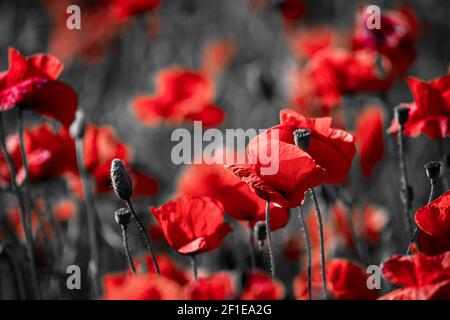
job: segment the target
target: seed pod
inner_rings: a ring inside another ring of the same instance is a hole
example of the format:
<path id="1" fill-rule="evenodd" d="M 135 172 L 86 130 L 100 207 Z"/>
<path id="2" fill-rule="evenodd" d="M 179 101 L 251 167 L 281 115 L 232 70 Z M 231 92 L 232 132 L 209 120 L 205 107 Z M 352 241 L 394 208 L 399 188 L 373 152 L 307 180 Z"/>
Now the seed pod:
<path id="1" fill-rule="evenodd" d="M 83 111 L 81 110 L 77 110 L 75 114 L 75 119 L 71 125 L 69 129 L 70 135 L 75 139 L 82 139 L 84 136 L 86 130 L 87 124 L 86 118 Z"/>
<path id="2" fill-rule="evenodd" d="M 111 177 L 112 183 L 114 190 L 118 197 L 124 200 L 129 200 L 132 194 L 132 181 L 129 175 L 126 170 L 124 165 L 122 161 L 118 159 L 114 159 L 111 164 Z"/>
<path id="3" fill-rule="evenodd" d="M 120 208 L 114 213 L 116 223 L 124 227 L 126 227 L 130 221 L 131 217 L 131 212 L 129 208 Z"/>
<path id="4" fill-rule="evenodd" d="M 409 109 L 401 105 L 395 107 L 395 116 L 397 121 L 399 125 L 403 125 L 408 121 L 409 115 Z"/>
<path id="5" fill-rule="evenodd" d="M 304 150 L 307 150 L 310 144 L 311 138 L 311 130 L 306 128 L 302 128 L 293 131 L 295 145 L 299 147 Z"/>
<path id="6" fill-rule="evenodd" d="M 436 161 L 431 161 L 427 163 L 426 163 L 424 167 L 427 175 L 430 180 L 436 180 L 438 179 L 440 175 L 441 163 Z"/>

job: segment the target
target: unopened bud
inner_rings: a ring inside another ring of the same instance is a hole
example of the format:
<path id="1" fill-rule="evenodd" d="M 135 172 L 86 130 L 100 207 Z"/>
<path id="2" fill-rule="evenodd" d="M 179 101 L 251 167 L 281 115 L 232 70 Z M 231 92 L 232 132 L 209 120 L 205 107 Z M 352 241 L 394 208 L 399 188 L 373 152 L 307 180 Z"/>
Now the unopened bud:
<path id="1" fill-rule="evenodd" d="M 115 213 L 115 219 L 116 223 L 122 226 L 126 227 L 130 221 L 131 217 L 131 213 L 130 209 L 126 208 L 119 208 Z"/>
<path id="2" fill-rule="evenodd" d="M 75 114 L 75 118 L 71 125 L 69 129 L 70 135 L 75 139 L 82 139 L 84 136 L 86 130 L 87 124 L 86 118 L 83 111 L 81 110 L 77 110 Z"/>
<path id="3" fill-rule="evenodd" d="M 311 130 L 306 128 L 302 128 L 293 131 L 295 145 L 299 147 L 304 150 L 307 150 L 310 144 L 311 138 Z"/>
<path id="4" fill-rule="evenodd" d="M 408 121 L 410 109 L 405 107 L 401 105 L 396 107 L 395 108 L 395 116 L 397 121 L 399 125 L 403 125 Z"/>
<path id="5" fill-rule="evenodd" d="M 431 161 L 427 163 L 426 163 L 424 167 L 427 175 L 430 180 L 436 180 L 438 179 L 440 175 L 441 163 L 436 161 Z"/>
<path id="6" fill-rule="evenodd" d="M 126 170 L 124 165 L 122 161 L 118 159 L 114 159 L 111 164 L 111 177 L 112 183 L 114 190 L 118 197 L 124 200 L 130 200 L 132 193 L 132 181 L 129 175 Z"/>

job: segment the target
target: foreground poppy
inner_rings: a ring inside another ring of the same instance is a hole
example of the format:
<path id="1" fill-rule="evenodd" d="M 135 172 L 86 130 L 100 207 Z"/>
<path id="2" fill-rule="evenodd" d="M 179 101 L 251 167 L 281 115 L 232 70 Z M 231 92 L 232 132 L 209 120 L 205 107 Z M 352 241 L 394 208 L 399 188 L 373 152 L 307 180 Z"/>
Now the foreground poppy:
<path id="1" fill-rule="evenodd" d="M 408 84 L 415 102 L 408 104 L 403 104 L 403 106 L 409 109 L 409 116 L 404 128 L 404 134 L 407 136 L 415 137 L 422 133 L 432 139 L 440 139 L 450 135 L 450 75 L 445 75 L 428 82 L 413 78 L 408 78 Z M 394 120 L 388 130 L 389 133 L 396 133 L 398 130 L 398 123 Z"/>
<path id="2" fill-rule="evenodd" d="M 219 164 L 191 164 L 183 172 L 178 182 L 178 194 L 184 196 L 206 196 L 220 201 L 224 208 L 225 212 L 233 218 L 242 221 L 247 221 L 251 229 L 257 221 L 263 221 L 265 218 L 265 201 L 260 198 L 253 193 L 249 186 Z M 288 223 L 289 215 L 287 208 L 279 208 L 272 205 L 271 210 L 271 229 L 276 230 L 283 227 Z"/>
<path id="3" fill-rule="evenodd" d="M 56 57 L 46 54 L 39 54 L 31 56 L 27 58 L 20 54 L 16 49 L 9 48 L 9 70 L 4 72 L 0 73 L 0 111 L 5 111 L 18 106 L 24 110 L 31 110 L 51 118 L 57 120 L 67 127 L 71 124 L 74 119 L 77 106 L 77 96 L 73 89 L 67 85 L 57 80 L 63 69 L 63 65 Z"/>
<path id="4" fill-rule="evenodd" d="M 151 274 L 140 275 L 134 275 L 130 273 L 126 273 L 122 274 L 108 274 L 103 277 L 104 294 L 103 299 L 106 300 L 175 300 L 182 299 L 182 290 L 179 284 L 164 277 L 160 279 Z"/>
<path id="5" fill-rule="evenodd" d="M 235 294 L 234 280 L 232 274 L 225 272 L 219 272 L 205 278 L 201 278 L 197 281 L 189 284 L 185 288 L 186 299 L 193 300 L 225 300 L 232 299 Z"/>
<path id="6" fill-rule="evenodd" d="M 422 232 L 427 233 L 424 235 L 419 235 L 418 241 L 419 247 L 423 253 L 434 255 L 438 253 L 442 253 L 445 251 L 450 250 L 450 191 L 447 192 L 435 200 L 417 210 L 415 216 L 415 221 Z"/>
<path id="7" fill-rule="evenodd" d="M 214 83 L 209 77 L 202 73 L 192 70 L 175 67 L 160 72 L 156 77 L 156 91 L 154 95 L 150 97 L 139 97 L 134 99 L 133 104 L 136 115 L 139 120 L 148 125 L 155 125 L 164 121 L 175 124 L 179 124 L 182 122 L 202 121 L 202 125 L 207 126 L 217 126 L 221 124 L 224 118 L 224 111 L 213 104 L 214 94 Z"/>
<path id="8" fill-rule="evenodd" d="M 383 276 L 390 282 L 395 285 L 404 287 L 393 291 L 381 297 L 382 300 L 446 300 L 450 299 L 450 251 L 440 255 L 431 257 L 421 254 L 410 256 L 395 256 L 382 264 L 382 268 Z"/>
<path id="9" fill-rule="evenodd" d="M 281 282 L 272 280 L 271 276 L 262 272 L 258 272 L 254 271 L 247 274 L 243 291 L 240 297 L 241 300 L 282 300 L 285 295 L 285 288 Z"/>
<path id="10" fill-rule="evenodd" d="M 373 106 L 365 109 L 358 117 L 356 121 L 355 136 L 356 144 L 358 145 L 361 169 L 365 177 L 369 177 L 372 173 L 375 164 L 383 158 L 384 153 L 383 130 L 383 112 L 381 108 L 377 106 Z"/>
<path id="11" fill-rule="evenodd" d="M 330 259 L 327 264 L 327 287 L 332 299 L 339 300 L 372 300 L 376 299 L 378 295 L 377 290 L 369 289 L 367 283 L 368 275 L 362 267 L 350 261 L 343 259 Z M 302 273 L 295 278 L 294 289 L 297 299 L 308 300 L 308 284 L 306 274 Z M 312 286 L 313 297 L 317 298 L 319 296 L 321 287 L 320 282 L 320 269 L 316 267 L 317 268 L 313 268 L 313 279 Z"/>
<path id="12" fill-rule="evenodd" d="M 371 18 L 372 13 L 368 13 L 365 7 L 359 15 L 357 21 L 356 29 L 353 36 L 353 45 L 354 49 L 367 48 L 374 50 L 388 57 L 391 61 L 393 66 L 400 75 L 404 74 L 415 59 L 415 43 L 417 36 L 417 24 L 411 12 L 404 10 L 395 10 L 387 12 L 383 12 L 380 19 L 380 24 L 381 28 L 369 28 L 368 18 Z"/>
<path id="13" fill-rule="evenodd" d="M 207 197 L 180 197 L 165 204 L 158 208 L 150 208 L 150 212 L 156 217 L 160 224 L 163 232 L 169 245 L 178 252 L 185 255 L 191 255 L 214 250 L 220 246 L 221 242 L 231 230 L 229 223 L 223 223 L 224 214 L 223 207 L 218 201 Z"/>

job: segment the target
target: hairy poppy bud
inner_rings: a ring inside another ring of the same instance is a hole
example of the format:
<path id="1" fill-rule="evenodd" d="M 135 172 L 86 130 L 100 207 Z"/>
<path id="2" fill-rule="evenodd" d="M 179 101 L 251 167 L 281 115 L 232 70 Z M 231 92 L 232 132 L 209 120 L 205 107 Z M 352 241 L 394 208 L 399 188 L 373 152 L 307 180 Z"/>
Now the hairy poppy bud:
<path id="1" fill-rule="evenodd" d="M 126 227 L 130 221 L 131 217 L 131 212 L 129 208 L 119 208 L 115 213 L 115 219 L 116 223 L 122 226 Z"/>
<path id="2" fill-rule="evenodd" d="M 262 221 L 258 221 L 254 226 L 254 231 L 256 238 L 259 242 L 261 242 L 265 240 L 267 235 L 266 230 L 266 226 L 264 222 Z"/>
<path id="3" fill-rule="evenodd" d="M 426 169 L 426 173 L 429 179 L 432 180 L 436 180 L 438 179 L 440 175 L 441 163 L 436 161 L 431 161 L 427 163 L 426 163 L 424 167 Z"/>
<path id="4" fill-rule="evenodd" d="M 311 130 L 306 128 L 302 128 L 293 131 L 294 139 L 296 146 L 300 147 L 301 149 L 305 150 L 309 147 L 311 139 Z"/>
<path id="5" fill-rule="evenodd" d="M 75 139 L 82 139 L 84 136 L 86 130 L 87 124 L 86 118 L 83 111 L 81 110 L 77 110 L 75 115 L 75 119 L 71 125 L 69 129 L 70 135 Z"/>
<path id="6" fill-rule="evenodd" d="M 398 123 L 398 124 L 403 125 L 408 121 L 409 115 L 409 109 L 401 105 L 396 107 L 395 108 L 395 116 Z"/>
<path id="7" fill-rule="evenodd" d="M 128 174 L 122 161 L 118 159 L 114 159 L 111 164 L 111 177 L 112 183 L 114 190 L 118 197 L 124 200 L 129 200 L 132 194 L 132 182 L 130 177 Z"/>

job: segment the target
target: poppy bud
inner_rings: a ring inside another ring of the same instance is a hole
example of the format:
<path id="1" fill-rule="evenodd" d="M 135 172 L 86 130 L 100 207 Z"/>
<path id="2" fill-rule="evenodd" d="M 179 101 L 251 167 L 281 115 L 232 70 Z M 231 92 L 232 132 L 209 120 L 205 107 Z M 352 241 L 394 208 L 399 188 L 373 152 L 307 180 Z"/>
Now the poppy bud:
<path id="1" fill-rule="evenodd" d="M 87 123 L 86 118 L 83 111 L 81 110 L 77 110 L 75 114 L 75 119 L 72 123 L 69 129 L 70 135 L 75 139 L 82 139 L 84 136 L 86 129 Z"/>
<path id="2" fill-rule="evenodd" d="M 426 173 L 429 179 L 432 180 L 436 180 L 439 178 L 440 174 L 441 163 L 436 161 L 431 161 L 427 163 L 426 163 L 424 167 L 426 169 Z"/>
<path id="3" fill-rule="evenodd" d="M 126 208 L 119 208 L 115 213 L 115 219 L 116 223 L 124 227 L 126 227 L 130 221 L 131 217 L 131 213 L 130 209 Z"/>
<path id="4" fill-rule="evenodd" d="M 265 222 L 261 221 L 258 221 L 254 226 L 254 231 L 256 238 L 259 242 L 261 242 L 265 240 L 267 235 L 266 231 L 266 227 Z"/>
<path id="5" fill-rule="evenodd" d="M 397 121 L 399 125 L 403 125 L 408 121 L 409 115 L 409 109 L 401 105 L 396 107 L 395 108 L 395 116 Z"/>
<path id="6" fill-rule="evenodd" d="M 300 129 L 294 130 L 293 135 L 294 135 L 294 139 L 296 146 L 300 147 L 301 149 L 305 150 L 309 147 L 311 139 L 311 130 L 306 128 L 302 128 Z"/>
<path id="7" fill-rule="evenodd" d="M 129 200 L 132 194 L 132 182 L 130 177 L 128 174 L 122 161 L 118 159 L 114 159 L 111 164 L 111 177 L 112 183 L 114 190 L 118 197 L 124 200 Z"/>

